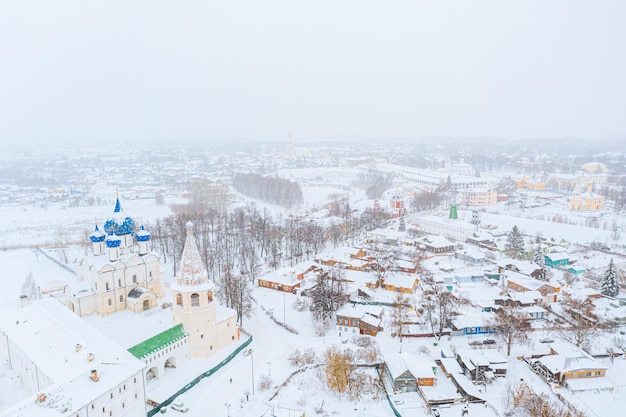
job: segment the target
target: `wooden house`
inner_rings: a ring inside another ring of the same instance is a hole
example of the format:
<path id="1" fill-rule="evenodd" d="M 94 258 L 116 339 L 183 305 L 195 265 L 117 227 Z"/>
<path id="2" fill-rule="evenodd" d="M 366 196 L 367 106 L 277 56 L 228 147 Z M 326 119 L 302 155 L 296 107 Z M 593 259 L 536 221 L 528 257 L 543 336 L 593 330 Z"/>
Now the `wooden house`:
<path id="1" fill-rule="evenodd" d="M 411 275 L 388 273 L 383 282 L 383 287 L 385 290 L 403 293 L 413 293 L 419 284 L 419 280 L 417 276 L 412 274 Z"/>
<path id="2" fill-rule="evenodd" d="M 361 248 L 348 248 L 347 253 L 351 259 L 366 259 L 366 252 Z"/>
<path id="3" fill-rule="evenodd" d="M 485 335 L 495 333 L 496 329 L 488 325 L 488 320 L 491 316 L 492 313 L 480 312 L 482 313 L 469 315 L 459 315 L 454 317 L 451 321 L 451 328 L 456 334 L 469 335 Z"/>
<path id="4" fill-rule="evenodd" d="M 437 235 L 428 235 L 421 238 L 415 240 L 415 245 L 429 252 L 437 254 L 441 253 L 454 252 L 454 243 L 444 237 Z"/>
<path id="5" fill-rule="evenodd" d="M 548 381 L 555 382 L 567 386 L 569 380 L 583 378 L 592 378 L 605 377 L 606 373 L 607 367 L 585 352 L 581 349 L 571 344 L 564 343 L 550 345 L 550 354 L 539 358 L 533 365 L 536 371 Z"/>
<path id="6" fill-rule="evenodd" d="M 424 354 L 416 352 L 402 352 L 401 354 L 391 356 L 385 361 L 384 374 L 387 380 L 393 388 L 395 392 L 414 392 L 418 391 L 418 386 L 434 386 L 436 383 L 436 370 L 438 367 L 434 360 Z"/>
<path id="7" fill-rule="evenodd" d="M 293 268 L 281 268 L 257 279 L 258 285 L 260 287 L 273 289 L 286 292 L 295 293 L 296 289 L 300 287 L 304 276 L 304 271 L 297 270 Z"/>
<path id="8" fill-rule="evenodd" d="M 481 382 L 493 376 L 505 377 L 508 369 L 508 362 L 506 358 L 498 352 L 493 350 L 486 351 L 482 350 L 478 350 L 458 349 L 455 354 L 458 363 L 462 369 L 466 377 L 473 381 Z"/>
<path id="9" fill-rule="evenodd" d="M 517 292 L 538 291 L 542 296 L 542 301 L 547 303 L 556 302 L 557 298 L 557 294 L 560 290 L 560 288 L 555 287 L 544 281 L 536 280 L 514 272 L 507 273 L 506 287 Z"/>
<path id="10" fill-rule="evenodd" d="M 504 258 L 497 263 L 498 271 L 499 273 L 503 273 L 507 271 L 511 271 L 536 279 L 540 278 L 542 274 L 541 267 L 538 265 L 532 262 L 514 259 L 512 258 Z"/>
<path id="11" fill-rule="evenodd" d="M 569 264 L 569 255 L 565 253 L 551 253 L 544 255 L 544 261 L 545 265 L 552 267 L 557 267 L 564 266 Z"/>
<path id="12" fill-rule="evenodd" d="M 340 336 L 343 334 L 356 334 L 376 336 L 378 332 L 383 330 L 382 323 L 382 308 L 375 306 L 364 306 L 353 304 L 347 304 L 335 312 L 336 320 L 336 327 Z"/>
<path id="13" fill-rule="evenodd" d="M 399 271 L 407 273 L 414 274 L 417 272 L 417 268 L 415 263 L 411 261 L 403 259 L 400 259 L 396 261 L 395 266 L 397 269 Z"/>

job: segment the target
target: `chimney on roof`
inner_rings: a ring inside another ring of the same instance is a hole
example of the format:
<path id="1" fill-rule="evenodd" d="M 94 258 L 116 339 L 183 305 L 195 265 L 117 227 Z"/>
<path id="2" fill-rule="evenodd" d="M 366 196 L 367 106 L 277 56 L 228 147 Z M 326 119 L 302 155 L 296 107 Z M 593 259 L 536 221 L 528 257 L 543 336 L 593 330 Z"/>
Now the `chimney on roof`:
<path id="1" fill-rule="evenodd" d="M 96 369 L 92 369 L 91 372 L 90 379 L 94 382 L 98 382 L 99 380 L 99 378 L 98 373 Z"/>

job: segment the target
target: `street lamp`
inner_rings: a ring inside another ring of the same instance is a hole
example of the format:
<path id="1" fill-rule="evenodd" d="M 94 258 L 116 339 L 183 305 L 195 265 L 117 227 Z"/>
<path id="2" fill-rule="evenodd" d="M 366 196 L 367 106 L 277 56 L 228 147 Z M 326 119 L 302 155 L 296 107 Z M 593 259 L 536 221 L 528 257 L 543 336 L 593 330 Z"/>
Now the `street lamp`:
<path id="1" fill-rule="evenodd" d="M 267 361 L 268 369 L 268 377 L 271 377 L 271 361 Z"/>
<path id="2" fill-rule="evenodd" d="M 229 409 L 231 405 L 232 404 L 226 403 L 225 404 L 226 408 L 227 406 L 227 416 L 230 417 Z"/>
<path id="3" fill-rule="evenodd" d="M 252 395 L 254 395 L 254 372 L 253 367 L 254 369 L 253 362 L 253 351 L 250 347 L 250 349 L 246 350 L 243 355 L 246 356 L 250 356 L 251 358 L 251 370 L 252 388 Z"/>

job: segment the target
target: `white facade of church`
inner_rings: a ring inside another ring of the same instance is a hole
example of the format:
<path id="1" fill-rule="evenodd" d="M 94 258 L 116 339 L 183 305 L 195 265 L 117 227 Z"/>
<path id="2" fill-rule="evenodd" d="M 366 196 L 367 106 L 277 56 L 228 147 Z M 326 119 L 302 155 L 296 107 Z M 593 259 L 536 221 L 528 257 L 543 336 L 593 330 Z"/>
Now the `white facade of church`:
<path id="1" fill-rule="evenodd" d="M 164 274 L 161 270 L 160 258 L 151 251 L 151 235 L 142 227 L 137 231 L 134 219 L 124 216 L 119 199 L 117 199 L 113 217 L 107 220 L 103 226 L 104 233 L 97 224 L 94 231 L 89 237 L 92 244 L 92 254 L 76 261 L 75 267 L 77 283 L 69 285 L 64 290 L 65 302 L 68 308 L 82 317 L 94 314 L 106 315 L 127 309 L 138 312 L 156 307 L 159 299 L 164 297 Z"/>

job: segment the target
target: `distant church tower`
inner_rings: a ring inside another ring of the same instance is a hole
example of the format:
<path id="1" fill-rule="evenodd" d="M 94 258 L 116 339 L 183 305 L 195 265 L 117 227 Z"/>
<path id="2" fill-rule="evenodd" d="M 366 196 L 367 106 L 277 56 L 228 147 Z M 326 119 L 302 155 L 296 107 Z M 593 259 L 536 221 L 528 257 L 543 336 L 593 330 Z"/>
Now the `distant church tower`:
<path id="1" fill-rule="evenodd" d="M 217 349 L 216 320 L 216 306 L 214 300 L 214 284 L 209 281 L 207 271 L 203 264 L 199 251 L 193 236 L 193 224 L 189 221 L 186 225 L 186 239 L 184 248 L 181 258 L 180 267 L 177 273 L 176 282 L 172 287 L 174 301 L 173 310 L 175 323 L 182 323 L 183 327 L 189 338 L 189 350 L 191 357 L 208 357 Z"/>

